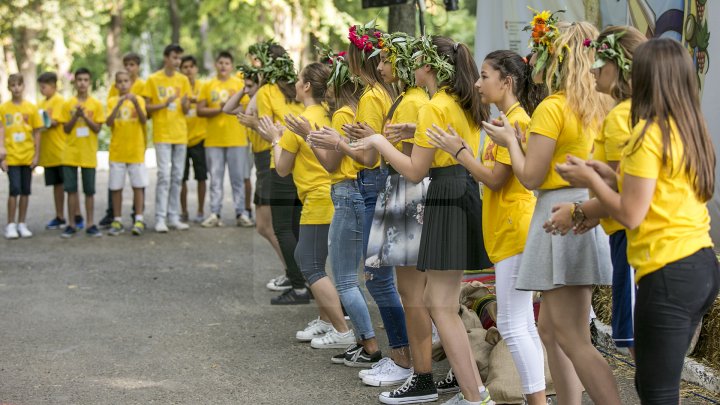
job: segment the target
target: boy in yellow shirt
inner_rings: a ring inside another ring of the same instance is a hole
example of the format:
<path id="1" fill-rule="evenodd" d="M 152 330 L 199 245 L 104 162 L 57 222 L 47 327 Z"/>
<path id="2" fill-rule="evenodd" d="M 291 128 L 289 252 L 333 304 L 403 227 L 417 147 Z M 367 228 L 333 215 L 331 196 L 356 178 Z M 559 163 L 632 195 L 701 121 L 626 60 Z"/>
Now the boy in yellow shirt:
<path id="1" fill-rule="evenodd" d="M 129 52 L 123 56 L 123 63 L 125 70 L 129 75 L 131 84 L 130 93 L 139 97 L 142 97 L 145 81 L 139 77 L 141 58 L 136 52 Z M 114 219 L 112 199 L 112 191 L 108 188 L 108 207 L 106 211 L 106 215 L 100 220 L 98 225 L 102 228 L 110 227 Z M 109 88 L 108 99 L 119 96 L 118 88 L 114 85 Z M 132 217 L 135 218 L 136 208 L 134 203 L 133 206 Z M 145 135 L 145 124 L 142 125 L 143 132 Z"/>
<path id="2" fill-rule="evenodd" d="M 180 202 L 182 212 L 181 217 L 184 221 L 189 220 L 187 200 L 187 183 L 189 179 L 190 165 L 192 163 L 195 180 L 197 181 L 197 199 L 198 203 L 197 214 L 193 222 L 202 222 L 204 218 L 204 207 L 206 192 L 207 170 L 204 142 L 206 136 L 207 118 L 197 116 L 197 103 L 205 83 L 197 79 L 198 68 L 197 61 L 193 55 L 187 55 L 182 58 L 180 70 L 190 80 L 192 95 L 190 99 L 191 106 L 187 115 L 188 135 L 188 146 L 184 172 L 181 189 Z"/>
<path id="3" fill-rule="evenodd" d="M 85 196 L 87 227 L 86 232 L 88 236 L 98 237 L 103 235 L 94 223 L 95 169 L 97 165 L 98 134 L 105 119 L 103 107 L 100 102 L 89 94 L 91 79 L 91 72 L 86 68 L 80 68 L 75 71 L 74 84 L 77 95 L 68 100 L 54 118 L 63 125 L 63 129 L 67 136 L 67 142 L 63 157 L 64 190 L 68 195 L 68 224 L 61 235 L 64 238 L 71 238 L 83 224 L 82 218 L 79 214 L 80 210 L 78 191 L 78 167 L 82 173 L 83 192 Z"/>
<path id="4" fill-rule="evenodd" d="M 250 215 L 245 206 L 245 199 L 244 180 L 246 175 L 248 155 L 247 148 L 247 135 L 235 116 L 223 113 L 223 108 L 226 102 L 235 94 L 243 90 L 244 82 L 232 74 L 233 66 L 233 56 L 228 52 L 220 52 L 217 57 L 215 63 L 217 75 L 205 85 L 198 104 L 198 116 L 208 117 L 207 132 L 205 143 L 206 157 L 210 173 L 210 206 L 211 214 L 201 225 L 205 227 L 220 226 L 225 168 L 227 166 L 231 183 L 235 212 L 237 222 L 248 220 Z"/>
<path id="5" fill-rule="evenodd" d="M 8 223 L 5 233 L 6 239 L 28 238 L 32 236 L 25 222 L 31 189 L 32 171 L 38 164 L 40 147 L 40 130 L 42 123 L 38 110 L 32 103 L 23 100 L 24 84 L 22 74 L 11 74 L 8 79 L 8 88 L 12 94 L 12 99 L 0 105 L 0 115 L 4 132 L 3 143 L 7 152 L 6 158 L 0 164 L 3 171 L 8 172 L 9 182 L 8 213 Z M 18 215 L 16 223 L 16 210 Z"/>
<path id="6" fill-rule="evenodd" d="M 153 121 L 153 137 L 157 159 L 156 214 L 155 230 L 159 233 L 167 233 L 169 229 L 187 230 L 190 226 L 180 221 L 180 191 L 186 156 L 188 138 L 186 116 L 190 109 L 191 86 L 188 78 L 177 71 L 180 65 L 183 48 L 176 44 L 170 44 L 164 50 L 163 69 L 156 72 L 148 78 L 143 91 L 147 111 Z"/>
<path id="7" fill-rule="evenodd" d="M 132 230 L 133 235 L 142 235 L 145 228 L 143 214 L 144 190 L 148 185 L 148 176 L 146 167 L 144 163 L 145 151 L 145 133 L 143 129 L 146 122 L 145 105 L 144 99 L 130 92 L 131 88 L 130 76 L 127 72 L 121 71 L 116 74 L 115 84 L 120 96 L 111 97 L 108 101 L 108 108 L 111 112 L 107 119 L 107 125 L 112 129 L 112 134 L 109 151 L 110 168 L 109 181 L 109 188 L 112 194 L 112 207 L 114 216 L 109 233 L 112 237 L 124 232 L 121 215 L 122 201 L 122 190 L 124 186 L 126 173 L 130 178 L 130 182 L 133 189 L 133 200 L 135 209 L 134 222 Z"/>
<path id="8" fill-rule="evenodd" d="M 41 94 L 46 98 L 39 102 L 39 109 L 44 122 L 44 127 L 41 131 L 41 150 L 39 163 L 44 169 L 45 186 L 53 186 L 55 210 L 55 217 L 46 225 L 46 229 L 58 229 L 67 225 L 64 216 L 64 200 L 62 159 L 66 143 L 66 136 L 61 126 L 56 120 L 52 118 L 55 111 L 60 111 L 66 100 L 57 92 L 57 75 L 53 72 L 44 72 L 38 78 Z"/>

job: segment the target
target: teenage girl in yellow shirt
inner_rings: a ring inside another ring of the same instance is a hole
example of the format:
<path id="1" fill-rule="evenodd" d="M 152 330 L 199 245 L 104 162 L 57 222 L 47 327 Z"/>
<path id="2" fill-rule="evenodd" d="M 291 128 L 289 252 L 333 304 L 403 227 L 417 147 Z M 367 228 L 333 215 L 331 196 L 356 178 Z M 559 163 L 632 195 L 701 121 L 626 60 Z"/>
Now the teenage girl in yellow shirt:
<path id="1" fill-rule="evenodd" d="M 452 129 L 449 133 L 441 128 L 428 132 L 432 144 L 450 154 L 457 155 L 458 162 L 467 168 L 476 180 L 483 184 L 483 235 L 488 255 L 495 265 L 497 305 L 497 326 L 509 348 L 522 383 L 522 391 L 529 405 L 545 404 L 544 356 L 534 317 L 532 291 L 515 290 L 515 285 L 536 200 L 532 192 L 526 189 L 513 174 L 508 148 L 500 147 L 487 137 L 481 152 L 481 161 L 476 160 L 463 141 Z M 513 126 L 517 124 L 524 131 L 527 127 L 532 113 L 537 105 L 544 97 L 543 87 L 532 83 L 532 68 L 520 55 L 511 51 L 502 50 L 489 53 L 481 66 L 480 79 L 474 84 L 484 103 L 496 105 L 499 110 L 504 112 Z M 524 149 L 527 142 L 521 140 Z"/>
<path id="2" fill-rule="evenodd" d="M 516 130 L 503 113 L 501 126 L 483 122 L 483 127 L 493 142 L 508 149 L 514 174 L 528 190 L 537 190 L 538 196 L 516 282 L 516 289 L 543 292 L 538 328 L 541 339 L 547 351 L 548 361 L 560 404 L 580 403 L 584 386 L 594 403 L 619 404 L 620 400 L 616 382 L 607 363 L 591 342 L 588 324 L 591 305 L 592 286 L 611 284 L 611 269 L 608 244 L 605 235 L 597 229 L 574 238 L 565 238 L 543 232 L 543 224 L 550 216 L 552 207 L 558 202 L 588 200 L 587 190 L 572 187 L 551 169 L 570 153 L 587 158 L 590 154 L 595 136 L 609 107 L 609 100 L 595 91 L 591 68 L 594 61 L 593 53 L 587 51 L 583 44 L 585 39 L 598 37 L 598 30 L 588 22 L 557 23 L 557 18 L 551 15 L 547 20 L 540 14 L 534 20 L 540 20 L 547 33 L 534 47 L 531 61 L 535 83 L 544 82 L 550 94 L 536 107 L 527 131 L 527 154 L 516 140 Z"/>
<path id="3" fill-rule="evenodd" d="M 411 156 L 403 154 L 381 134 L 375 134 L 356 142 L 357 149 L 375 149 L 408 181 L 419 182 L 429 173 L 431 179 L 427 194 L 417 268 L 425 273 L 427 280 L 424 292 L 424 301 L 439 332 L 444 348 L 462 391 L 453 403 L 489 403 L 491 397 L 483 384 L 473 357 L 466 331 L 458 314 L 458 307 L 463 270 L 480 270 L 491 266 L 483 244 L 481 217 L 482 206 L 477 185 L 467 171 L 454 160 L 453 156 L 432 146 L 426 132 L 435 124 L 443 128 L 451 126 L 467 141 L 474 154 L 479 145 L 479 128 L 481 121 L 487 118 L 488 110 L 473 87 L 479 73 L 467 46 L 443 37 L 425 37 L 419 41 L 421 56 L 415 74 L 417 85 L 426 87 L 432 100 L 421 108 Z M 397 390 L 381 394 L 387 398 L 383 403 L 400 403 L 406 398 L 437 394 L 431 373 L 416 372 Z M 430 342 L 430 330 L 429 326 L 423 344 Z"/>
<path id="4" fill-rule="evenodd" d="M 622 155 L 622 150 L 630 138 L 632 133 L 630 114 L 632 89 L 630 79 L 633 54 L 636 48 L 648 39 L 634 27 L 610 26 L 603 31 L 596 41 L 586 41 L 585 45 L 596 50 L 593 73 L 596 79 L 596 88 L 599 92 L 610 95 L 617 103 L 605 118 L 600 135 L 595 139 L 593 155 L 593 159 L 601 161 L 616 170 Z M 554 213 L 545 226 L 547 232 L 558 232 L 563 235 L 573 229 L 578 233 L 583 233 L 600 223 L 609 236 L 611 257 L 613 266 L 612 289 L 612 314 L 611 319 L 612 337 L 617 347 L 627 347 L 634 356 L 633 323 L 633 311 L 636 289 L 633 279 L 634 273 L 627 260 L 627 241 L 625 228 L 615 220 L 600 217 L 603 212 L 599 200 L 594 198 L 584 202 L 558 204 L 553 209 Z"/>
<path id="5" fill-rule="evenodd" d="M 672 39 L 663 38 L 651 40 L 637 48 L 634 55 L 631 81 L 633 86 L 632 113 L 633 134 L 624 150 L 618 175 L 611 167 L 596 161 L 586 163 L 575 157 L 568 157 L 568 164 L 560 165 L 556 170 L 574 185 L 591 188 L 608 214 L 627 228 L 628 260 L 635 270 L 638 287 L 635 315 L 636 386 L 642 404 L 675 404 L 679 402 L 679 385 L 686 352 L 697 325 L 716 299 L 720 283 L 720 272 L 709 233 L 710 220 L 706 204 L 714 193 L 716 159 L 711 138 L 702 114 L 695 67 L 684 46 Z"/>
<path id="6" fill-rule="evenodd" d="M 320 312 L 320 322 L 330 326 L 326 335 L 311 339 L 312 348 L 344 348 L 355 343 L 355 336 L 352 330 L 348 328 L 341 307 L 338 292 L 330 279 L 325 272 L 325 265 L 328 254 L 328 234 L 334 213 L 333 204 L 330 195 L 330 177 L 305 141 L 297 134 L 289 130 L 282 132 L 283 126 L 277 125 L 268 117 L 262 117 L 259 124 L 260 133 L 267 141 L 271 142 L 276 170 L 279 176 L 288 176 L 291 172 L 303 205 L 300 223 L 300 231 L 295 256 L 303 275 L 314 295 Z M 319 63 L 312 63 L 303 69 L 296 83 L 296 99 L 304 104 L 306 110 L 301 114 L 311 125 L 324 126 L 331 124 L 326 111 L 321 103 L 325 96 L 330 71 L 328 67 Z"/>

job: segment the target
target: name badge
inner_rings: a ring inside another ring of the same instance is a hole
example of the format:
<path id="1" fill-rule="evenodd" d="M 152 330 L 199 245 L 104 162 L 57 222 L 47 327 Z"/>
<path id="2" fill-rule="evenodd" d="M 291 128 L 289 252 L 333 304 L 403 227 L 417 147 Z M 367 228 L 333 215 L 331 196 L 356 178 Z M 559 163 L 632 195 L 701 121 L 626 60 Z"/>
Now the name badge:
<path id="1" fill-rule="evenodd" d="M 175 111 L 177 110 L 177 106 L 176 102 L 171 102 L 167 107 L 168 111 Z"/>
<path id="2" fill-rule="evenodd" d="M 196 110 L 197 109 L 193 108 L 189 110 L 187 114 L 188 117 L 195 117 L 196 115 Z"/>
<path id="3" fill-rule="evenodd" d="M 83 137 L 88 137 L 90 134 L 89 128 L 84 126 L 82 127 L 77 127 L 76 130 L 76 135 L 78 138 Z"/>
<path id="4" fill-rule="evenodd" d="M 24 142 L 26 138 L 26 134 L 23 132 L 16 132 L 12 134 L 13 140 L 13 141 L 17 143 Z"/>

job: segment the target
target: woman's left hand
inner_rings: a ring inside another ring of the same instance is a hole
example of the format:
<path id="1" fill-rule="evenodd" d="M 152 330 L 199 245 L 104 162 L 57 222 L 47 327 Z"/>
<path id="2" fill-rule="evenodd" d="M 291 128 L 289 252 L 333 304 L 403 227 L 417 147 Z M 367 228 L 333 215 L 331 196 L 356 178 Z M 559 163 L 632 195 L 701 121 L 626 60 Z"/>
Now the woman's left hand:
<path id="1" fill-rule="evenodd" d="M 323 127 L 323 128 L 310 132 L 306 140 L 308 144 L 310 144 L 315 148 L 331 150 L 337 150 L 340 142 L 343 142 L 343 138 L 335 129 L 328 127 Z"/>
<path id="2" fill-rule="evenodd" d="M 504 147 L 508 147 L 513 142 L 518 142 L 518 140 L 521 136 L 521 131 L 517 123 L 513 127 L 508 120 L 504 113 L 501 113 L 501 121 L 495 120 L 491 122 L 482 121 L 482 127 L 495 144 Z"/>
<path id="3" fill-rule="evenodd" d="M 285 115 L 285 121 L 288 129 L 306 140 L 308 135 L 312 129 L 310 122 L 305 117 L 301 116 L 294 116 L 290 114 Z"/>
<path id="4" fill-rule="evenodd" d="M 556 172 L 564 179 L 570 183 L 573 187 L 580 188 L 589 188 L 593 180 L 600 177 L 593 167 L 586 165 L 585 161 L 577 157 L 568 154 L 567 159 L 567 163 L 557 164 L 555 167 Z"/>
<path id="5" fill-rule="evenodd" d="M 357 123 L 353 124 L 346 124 L 342 127 L 345 132 L 351 140 L 361 139 L 366 138 L 376 133 L 376 131 L 366 123 Z"/>
<path id="6" fill-rule="evenodd" d="M 466 146 L 462 138 L 458 134 L 452 126 L 448 126 L 449 133 L 435 124 L 433 124 L 433 128 L 427 128 L 427 134 L 430 139 L 430 144 L 454 156 L 462 147 Z"/>
<path id="7" fill-rule="evenodd" d="M 571 203 L 560 203 L 552 207 L 552 213 L 549 219 L 544 223 L 543 227 L 546 232 L 555 235 L 565 235 L 573 228 L 573 224 L 571 212 L 573 204 Z"/>
<path id="8" fill-rule="evenodd" d="M 280 124 L 274 124 L 271 118 L 266 116 L 259 119 L 258 132 L 266 141 L 273 143 L 276 140 L 281 138 L 284 127 Z"/>
<path id="9" fill-rule="evenodd" d="M 377 136 L 382 137 L 382 135 L 378 134 L 374 134 L 364 138 L 349 142 L 349 146 L 354 150 L 359 151 L 368 151 L 374 149 Z"/>

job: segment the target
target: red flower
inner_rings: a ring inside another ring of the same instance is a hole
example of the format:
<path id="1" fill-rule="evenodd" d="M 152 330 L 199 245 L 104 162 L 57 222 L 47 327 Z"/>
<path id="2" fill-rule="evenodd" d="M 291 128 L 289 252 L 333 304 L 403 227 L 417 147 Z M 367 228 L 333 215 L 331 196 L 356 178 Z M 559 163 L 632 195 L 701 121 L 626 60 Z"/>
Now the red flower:
<path id="1" fill-rule="evenodd" d="M 338 53 L 339 58 L 340 57 L 342 57 L 346 56 L 347 52 L 346 51 L 342 51 Z"/>
<path id="2" fill-rule="evenodd" d="M 583 43 L 583 46 L 586 47 L 590 47 L 592 43 L 592 40 L 590 39 L 585 39 Z"/>

